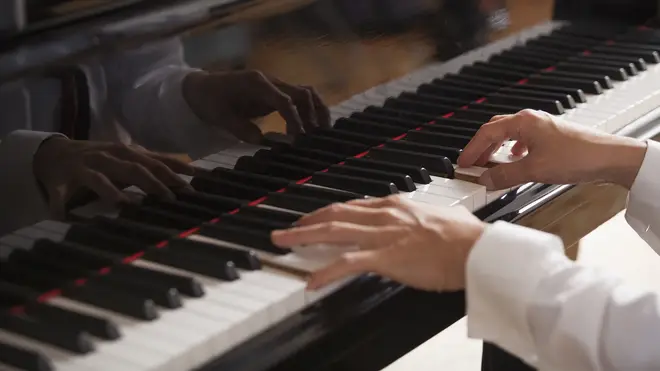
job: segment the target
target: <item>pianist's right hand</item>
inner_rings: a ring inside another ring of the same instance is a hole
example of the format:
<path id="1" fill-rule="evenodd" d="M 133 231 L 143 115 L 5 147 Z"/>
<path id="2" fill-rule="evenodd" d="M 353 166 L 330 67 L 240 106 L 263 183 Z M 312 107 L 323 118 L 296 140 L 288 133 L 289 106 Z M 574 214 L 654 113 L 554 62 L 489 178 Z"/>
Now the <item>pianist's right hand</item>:
<path id="1" fill-rule="evenodd" d="M 176 173 L 192 175 L 194 170 L 190 165 L 162 154 L 150 152 L 138 146 L 128 146 L 121 144 L 101 142 L 71 140 L 60 137 L 53 137 L 42 144 L 34 157 L 34 169 L 35 175 L 47 194 L 51 215 L 55 218 L 61 218 L 65 216 L 67 202 L 82 193 L 90 190 L 98 195 L 104 201 L 109 203 L 130 202 L 126 195 L 114 184 L 120 184 L 124 186 L 135 185 L 145 192 L 172 199 L 174 196 L 169 188 L 186 188 L 190 186 Z"/>
<path id="2" fill-rule="evenodd" d="M 516 144 L 512 149 L 512 154 L 525 157 L 512 163 L 497 165 L 484 172 L 479 182 L 491 190 L 508 188 L 528 182 L 540 182 L 548 184 L 572 184 L 599 181 L 610 182 L 630 188 L 636 176 L 646 151 L 645 142 L 630 138 L 611 135 L 576 125 L 565 123 L 551 115 L 541 111 L 524 110 L 515 114 L 495 116 L 488 123 L 484 124 L 464 149 L 458 160 L 459 166 L 466 167 L 475 165 L 483 167 L 491 155 L 505 140 L 516 140 Z"/>

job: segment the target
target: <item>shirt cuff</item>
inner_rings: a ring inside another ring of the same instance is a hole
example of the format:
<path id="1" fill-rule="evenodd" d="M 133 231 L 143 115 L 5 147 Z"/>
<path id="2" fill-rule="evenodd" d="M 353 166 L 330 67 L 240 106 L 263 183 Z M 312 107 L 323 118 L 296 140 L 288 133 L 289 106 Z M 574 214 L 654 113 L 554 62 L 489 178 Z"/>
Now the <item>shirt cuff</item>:
<path id="1" fill-rule="evenodd" d="M 658 174 L 658 168 L 660 168 L 660 143 L 652 140 L 647 140 L 647 150 L 641 166 L 629 192 L 628 196 L 625 216 L 628 223 L 640 236 L 644 240 L 659 253 L 660 239 L 657 237 L 660 236 L 660 224 L 656 217 L 660 214 L 660 199 L 658 196 L 658 187 L 660 184 Z"/>
<path id="2" fill-rule="evenodd" d="M 7 135 L 0 144 L 0 172 L 3 182 L 1 186 L 0 202 L 3 208 L 0 218 L 0 234 L 5 234 L 22 227 L 36 222 L 48 216 L 48 207 L 46 198 L 41 189 L 34 173 L 33 162 L 34 155 L 45 140 L 55 136 L 67 137 L 63 134 L 24 130 L 17 130 Z"/>
<path id="3" fill-rule="evenodd" d="M 537 362 L 532 332 L 528 321 L 528 308 L 542 279 L 570 264 L 563 250 L 563 244 L 560 238 L 551 234 L 504 222 L 499 221 L 487 227 L 482 236 L 474 246 L 468 258 L 466 270 L 466 292 L 468 327 L 468 336 L 495 343 L 499 346 L 530 364 Z"/>

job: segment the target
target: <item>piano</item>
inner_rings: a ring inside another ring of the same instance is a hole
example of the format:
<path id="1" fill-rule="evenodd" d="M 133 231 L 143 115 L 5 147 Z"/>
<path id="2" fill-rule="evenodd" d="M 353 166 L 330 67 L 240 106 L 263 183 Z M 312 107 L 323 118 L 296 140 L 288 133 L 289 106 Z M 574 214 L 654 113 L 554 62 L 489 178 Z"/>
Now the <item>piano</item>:
<path id="1" fill-rule="evenodd" d="M 333 202 L 395 194 L 432 205 L 463 205 L 484 221 L 506 220 L 561 234 L 568 246 L 619 210 L 626 194 L 615 188 L 531 183 L 491 193 L 474 181 L 484 168 L 456 169 L 456 157 L 475 131 L 493 115 L 538 108 L 572 123 L 645 140 L 660 132 L 660 30 L 656 18 L 659 9 L 655 1 L 452 1 L 366 1 L 103 0 L 97 1 L 12 2 L 22 16 L 0 32 L 0 89 L 23 79 L 57 78 L 75 88 L 62 99 L 62 118 L 72 119 L 78 135 L 87 136 L 90 114 L 86 77 L 75 68 L 78 60 L 140 47 L 164 38 L 181 37 L 189 64 L 217 70 L 254 68 L 291 82 L 314 85 L 330 105 L 334 128 L 308 133 L 293 140 L 273 133 L 258 145 L 237 142 L 224 150 L 193 160 L 201 173 L 188 179 L 196 193 L 178 192 L 176 201 L 166 202 L 129 188 L 125 190 L 141 201 L 137 205 L 109 208 L 93 202 L 72 209 L 67 221 L 46 220 L 0 237 L 0 370 L 379 370 L 465 315 L 464 294 L 422 292 L 373 275 L 355 277 L 318 292 L 305 292 L 304 275 L 333 259 L 325 246 L 314 247 L 313 254 L 301 249 L 284 250 L 274 247 L 267 236 L 271 229 L 287 227 L 303 215 Z M 262 124 L 263 131 L 282 132 L 281 118 L 268 116 Z M 508 143 L 491 160 L 508 161 Z"/>

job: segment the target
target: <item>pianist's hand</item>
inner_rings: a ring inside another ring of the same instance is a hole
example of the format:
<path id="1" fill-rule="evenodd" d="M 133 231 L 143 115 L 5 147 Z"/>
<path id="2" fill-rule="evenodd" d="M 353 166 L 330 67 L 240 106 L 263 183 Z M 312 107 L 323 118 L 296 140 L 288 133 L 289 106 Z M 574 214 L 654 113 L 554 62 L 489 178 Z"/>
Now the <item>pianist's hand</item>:
<path id="1" fill-rule="evenodd" d="M 112 143 L 71 140 L 55 136 L 43 143 L 34 157 L 34 169 L 36 178 L 43 186 L 48 196 L 51 214 L 57 219 L 65 216 L 67 202 L 84 192 L 90 190 L 100 196 L 102 200 L 113 204 L 119 202 L 130 202 L 116 184 L 124 186 L 136 185 L 146 193 L 159 195 L 166 198 L 174 197 L 170 188 L 189 187 L 176 173 L 193 175 L 193 168 L 187 164 L 164 155 L 151 152 L 141 148 Z"/>
<path id="2" fill-rule="evenodd" d="M 251 143 L 259 143 L 262 133 L 253 120 L 276 111 L 285 119 L 288 133 L 293 135 L 318 127 L 330 127 L 330 112 L 314 89 L 307 86 L 295 86 L 265 75 L 257 71 L 242 71 L 221 73 L 194 72 L 188 75 L 184 81 L 183 88 L 184 97 L 195 113 L 205 122 L 219 126 L 228 131 L 241 140 Z"/>
<path id="3" fill-rule="evenodd" d="M 421 204 L 396 196 L 354 201 L 343 204 L 334 204 L 301 218 L 296 227 L 286 230 L 273 232 L 272 239 L 277 246 L 288 247 L 319 243 L 360 246 L 360 251 L 344 252 L 336 262 L 312 275 L 308 285 L 309 289 L 316 289 L 335 281 L 360 273 L 373 272 L 410 286 L 426 290 L 449 291 L 459 290 L 465 287 L 465 266 L 470 251 L 483 232 L 485 224 L 463 207 L 445 208 Z"/>
<path id="4" fill-rule="evenodd" d="M 629 188 L 634 180 L 643 159 L 646 149 L 645 143 L 634 139 L 611 135 L 574 124 L 564 122 L 542 111 L 524 110 L 515 114 L 496 116 L 483 126 L 464 149 L 458 160 L 459 166 L 466 167 L 475 165 L 483 166 L 494 151 L 506 140 L 518 141 L 511 150 L 514 155 L 527 155 L 514 163 L 496 165 L 485 172 L 479 181 L 490 189 L 503 189 L 529 182 L 540 182 L 550 184 L 571 184 L 598 181 L 612 182 Z"/>

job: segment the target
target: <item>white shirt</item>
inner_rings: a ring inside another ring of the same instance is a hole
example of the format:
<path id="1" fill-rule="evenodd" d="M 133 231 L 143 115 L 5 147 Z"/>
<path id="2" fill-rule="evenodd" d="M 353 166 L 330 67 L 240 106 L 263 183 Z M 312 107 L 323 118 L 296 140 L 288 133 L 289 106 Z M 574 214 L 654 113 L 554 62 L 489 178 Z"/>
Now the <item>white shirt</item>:
<path id="1" fill-rule="evenodd" d="M 182 95 L 182 82 L 185 76 L 195 69 L 188 66 L 184 60 L 182 46 L 179 39 L 172 39 L 162 42 L 144 45 L 136 49 L 106 55 L 99 55 L 80 66 L 85 72 L 89 84 L 92 119 L 90 126 L 90 139 L 123 143 L 127 144 L 135 142 L 151 150 L 166 152 L 185 153 L 194 159 L 223 150 L 239 142 L 236 138 L 225 131 L 201 121 L 192 111 Z M 43 140 L 50 137 L 59 129 L 53 104 L 53 97 L 58 88 L 49 80 L 33 80 L 0 86 L 0 112 L 8 112 L 0 120 L 0 132 L 10 133 L 0 142 L 0 197 L 0 235 L 37 222 L 49 216 L 47 204 L 34 176 L 32 159 Z"/>
<path id="2" fill-rule="evenodd" d="M 541 371 L 621 370 L 625 371 L 660 370 L 660 293 L 638 289 L 598 269 L 577 264 L 565 256 L 563 243 L 557 236 L 504 222 L 490 224 L 468 257 L 466 298 L 467 302 L 468 336 L 496 344 Z M 656 252 L 660 253 L 660 176 L 656 173 L 660 165 L 660 143 L 648 140 L 648 148 L 642 165 L 628 196 L 626 219 L 631 226 Z"/>

